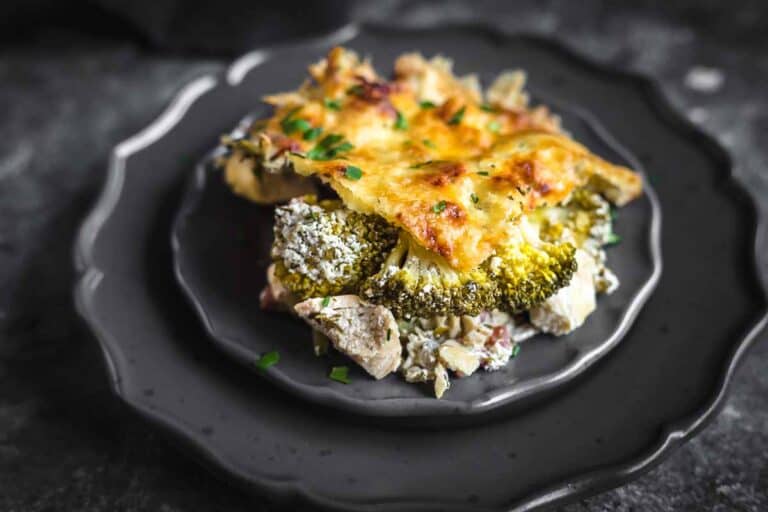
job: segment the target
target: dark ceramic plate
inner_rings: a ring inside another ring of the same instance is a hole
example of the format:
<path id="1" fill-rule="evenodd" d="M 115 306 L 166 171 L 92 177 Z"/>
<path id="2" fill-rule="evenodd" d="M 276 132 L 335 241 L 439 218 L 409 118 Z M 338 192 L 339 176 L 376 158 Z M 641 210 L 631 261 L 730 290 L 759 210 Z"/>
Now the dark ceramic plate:
<path id="1" fill-rule="evenodd" d="M 657 282 L 661 272 L 659 237 L 660 212 L 650 185 L 645 183 L 646 195 L 622 209 L 615 229 L 622 237 L 622 244 L 609 250 L 609 262 L 623 284 L 617 292 L 599 299 L 598 309 L 579 330 L 565 337 L 538 336 L 524 343 L 519 356 L 499 372 L 479 372 L 468 378 L 453 380 L 451 388 L 441 400 L 433 398 L 431 387 L 410 385 L 397 373 L 377 382 L 352 363 L 350 386 L 334 382 L 327 377 L 331 365 L 351 364 L 342 357 L 318 358 L 312 352 L 310 330 L 303 322 L 286 313 L 265 312 L 259 309 L 259 293 L 264 286 L 272 238 L 273 208 L 257 206 L 233 195 L 225 184 L 221 173 L 213 163 L 215 152 L 196 167 L 173 228 L 172 239 L 176 275 L 215 343 L 253 370 L 260 354 L 277 349 L 281 355 L 280 364 L 258 374 L 266 375 L 285 388 L 309 400 L 362 413 L 389 416 L 426 417 L 484 413 L 506 404 L 530 403 L 536 395 L 546 393 L 578 376 L 617 344 L 627 330 Z M 545 101 L 561 115 L 564 127 L 577 139 L 608 160 L 639 169 L 641 164 L 616 143 L 592 116 L 572 106 L 560 106 L 556 100 L 547 96 Z M 256 72 L 260 92 L 289 89 L 291 84 L 275 82 Z M 556 69 L 539 66 L 527 69 L 532 76 L 546 75 Z M 455 63 L 464 72 L 475 63 L 469 55 Z M 516 61 L 518 57 L 509 53 L 507 63 Z M 295 61 L 283 61 L 282 66 L 295 66 Z M 317 58 L 317 54 L 308 54 L 306 60 Z M 267 115 L 265 110 L 254 118 Z"/>
<path id="2" fill-rule="evenodd" d="M 188 85 L 155 124 L 116 147 L 105 192 L 83 226 L 76 250 L 81 277 L 75 292 L 78 308 L 102 345 L 115 392 L 133 409 L 158 425 L 216 469 L 262 496 L 306 500 L 325 508 L 352 510 L 526 510 L 579 497 L 621 484 L 657 463 L 716 415 L 737 364 L 766 321 L 766 298 L 753 267 L 756 218 L 749 198 L 732 182 L 728 155 L 669 108 L 650 81 L 597 66 L 546 40 L 505 36 L 496 30 L 474 27 L 450 27 L 413 31 L 366 27 L 346 29 L 329 38 L 247 55 L 221 76 L 205 76 Z M 534 90 L 552 89 L 565 103 L 587 106 L 642 162 L 657 191 L 666 216 L 662 241 L 665 269 L 657 287 L 620 344 L 560 394 L 534 408 L 468 428 L 408 430 L 310 404 L 252 374 L 216 351 L 175 283 L 167 238 L 184 183 L 197 158 L 208 150 L 213 139 L 234 125 L 246 106 L 259 104 L 259 77 L 282 73 L 280 80 L 298 81 L 302 65 L 332 44 L 342 41 L 386 61 L 399 52 L 415 48 L 457 56 L 473 55 L 472 68 L 518 66 L 552 71 L 530 77 Z M 297 64 L 289 69 L 269 58 L 277 54 Z"/>

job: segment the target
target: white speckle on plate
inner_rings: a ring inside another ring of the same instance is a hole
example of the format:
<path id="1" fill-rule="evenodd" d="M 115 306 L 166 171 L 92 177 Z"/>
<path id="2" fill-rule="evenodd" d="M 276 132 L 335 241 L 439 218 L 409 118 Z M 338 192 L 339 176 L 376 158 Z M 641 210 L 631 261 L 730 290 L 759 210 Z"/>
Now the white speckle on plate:
<path id="1" fill-rule="evenodd" d="M 724 74 L 720 69 L 708 67 L 694 66 L 688 70 L 684 80 L 685 86 L 695 91 L 705 93 L 713 93 L 718 91 L 723 85 L 725 78 Z"/>
<path id="2" fill-rule="evenodd" d="M 699 107 L 693 107 L 688 112 L 688 116 L 691 121 L 697 124 L 701 124 L 705 122 L 709 119 L 709 112 L 705 108 Z"/>

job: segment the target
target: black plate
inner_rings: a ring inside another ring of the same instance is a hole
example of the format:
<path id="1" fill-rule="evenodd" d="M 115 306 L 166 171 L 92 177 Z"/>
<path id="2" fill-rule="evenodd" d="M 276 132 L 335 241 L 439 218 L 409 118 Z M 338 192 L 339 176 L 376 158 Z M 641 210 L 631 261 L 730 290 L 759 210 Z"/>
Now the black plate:
<path id="1" fill-rule="evenodd" d="M 216 150 L 195 168 L 173 228 L 172 243 L 176 276 L 215 343 L 253 370 L 259 355 L 277 349 L 281 355 L 280 364 L 260 373 L 304 398 L 359 413 L 408 418 L 408 423 L 440 416 L 465 416 L 459 422 L 467 424 L 468 417 L 510 404 L 530 406 L 534 399 L 574 379 L 616 346 L 651 293 L 661 273 L 660 248 L 660 211 L 650 184 L 645 183 L 645 195 L 621 210 L 615 229 L 624 241 L 608 251 L 609 263 L 623 283 L 615 294 L 599 297 L 598 308 L 578 331 L 562 338 L 540 335 L 525 342 L 519 356 L 497 372 L 478 372 L 468 378 L 453 380 L 451 388 L 440 401 L 435 399 L 430 385 L 418 386 L 406 382 L 398 373 L 377 382 L 353 363 L 350 386 L 334 382 L 327 377 L 331 365 L 351 364 L 342 357 L 317 358 L 312 351 L 310 329 L 301 321 L 286 313 L 265 312 L 259 309 L 259 294 L 264 285 L 272 238 L 273 208 L 261 207 L 235 196 L 228 188 L 219 169 L 215 165 Z M 554 108 L 573 137 L 606 159 L 638 169 L 641 164 L 617 143 L 588 111 L 560 104 L 555 98 L 534 93 L 535 98 Z M 288 90 L 292 84 L 279 84 L 259 75 L 259 91 Z M 545 76 L 558 68 L 528 68 L 530 75 Z M 473 62 L 457 60 L 456 65 L 468 68 Z M 294 61 L 283 61 L 282 66 L 295 66 Z M 266 117 L 266 109 L 251 118 Z M 513 63 L 517 56 L 512 53 L 508 57 Z M 242 128 L 231 135 L 242 136 Z"/>
<path id="2" fill-rule="evenodd" d="M 578 497 L 625 482 L 661 460 L 717 413 L 736 365 L 767 320 L 766 300 L 754 267 L 755 214 L 751 201 L 732 181 L 727 153 L 670 109 L 649 81 L 594 65 L 545 40 L 504 36 L 498 31 L 475 27 L 450 27 L 413 31 L 353 26 L 331 37 L 279 50 L 300 65 L 340 40 L 358 48 L 374 50 L 381 61 L 409 48 L 475 58 L 474 68 L 491 59 L 497 64 L 558 68 L 557 80 L 546 80 L 568 104 L 588 104 L 590 98 L 601 98 L 591 108 L 613 134 L 639 156 L 657 190 L 666 217 L 662 242 L 665 270 L 657 288 L 623 341 L 564 393 L 527 412 L 473 427 L 412 431 L 372 425 L 370 419 L 308 405 L 218 355 L 175 284 L 167 238 L 184 178 L 215 137 L 236 123 L 245 103 L 258 104 L 256 88 L 238 87 L 276 70 L 267 58 L 271 51 L 247 55 L 221 76 L 206 76 L 185 87 L 168 111 L 142 133 L 116 147 L 105 192 L 83 226 L 76 250 L 81 277 L 75 293 L 79 309 L 102 345 L 115 392 L 137 412 L 158 424 L 213 466 L 259 494 L 306 499 L 321 506 L 351 510 L 525 510 Z M 533 87 L 540 90 L 539 78 L 531 76 Z"/>

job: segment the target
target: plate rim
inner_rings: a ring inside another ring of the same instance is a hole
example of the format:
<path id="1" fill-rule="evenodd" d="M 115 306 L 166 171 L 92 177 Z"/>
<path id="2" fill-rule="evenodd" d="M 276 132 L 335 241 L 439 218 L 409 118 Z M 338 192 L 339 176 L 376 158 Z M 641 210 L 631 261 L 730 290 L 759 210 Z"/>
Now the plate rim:
<path id="1" fill-rule="evenodd" d="M 728 184 L 744 199 L 752 220 L 751 271 L 758 281 L 758 290 L 762 298 L 761 312 L 741 332 L 723 366 L 712 395 L 696 411 L 667 422 L 657 442 L 631 459 L 567 478 L 505 506 L 508 511 L 527 511 L 595 494 L 623 484 L 649 471 L 710 422 L 722 408 L 736 370 L 755 341 L 768 324 L 768 286 L 760 271 L 757 252 L 765 237 L 766 218 L 744 184 L 735 177 L 732 158 L 715 138 L 697 127 L 673 107 L 656 80 L 635 71 L 616 68 L 584 54 L 551 35 L 506 30 L 498 25 L 486 22 L 433 23 L 403 26 L 367 22 L 347 24 L 328 34 L 290 43 L 270 46 L 248 52 L 230 64 L 220 76 L 230 85 L 235 85 L 270 52 L 289 47 L 346 41 L 365 29 L 395 31 L 458 29 L 469 30 L 496 39 L 523 38 L 556 49 L 583 65 L 635 84 L 664 120 L 685 136 L 701 142 L 702 150 L 708 152 L 727 173 Z M 93 247 L 101 229 L 116 205 L 124 177 L 125 159 L 136 150 L 155 141 L 171 128 L 195 102 L 217 83 L 216 74 L 209 73 L 193 80 L 181 88 L 165 110 L 143 130 L 116 145 L 110 156 L 106 180 L 98 197 L 78 230 L 73 251 L 76 280 L 73 292 L 76 310 L 100 345 L 109 377 L 111 389 L 129 408 L 182 441 L 200 455 L 208 465 L 215 465 L 249 490 L 285 497 L 297 496 L 322 507 L 349 510 L 360 510 L 360 504 L 340 501 L 319 494 L 298 480 L 258 475 L 247 479 L 239 475 L 227 461 L 212 451 L 188 428 L 170 416 L 132 400 L 122 390 L 117 346 L 100 323 L 90 305 L 104 273 L 94 262 Z M 397 506 L 411 506 L 409 502 L 400 502 Z M 413 503 L 415 509 L 424 505 Z"/>
<path id="2" fill-rule="evenodd" d="M 649 203 L 651 219 L 642 231 L 649 243 L 643 250 L 643 256 L 648 258 L 651 272 L 643 279 L 608 335 L 598 346 L 583 352 L 565 366 L 557 370 L 522 381 L 509 383 L 467 400 L 436 400 L 432 397 L 392 397 L 373 399 L 358 398 L 344 393 L 330 381 L 321 385 L 313 385 L 294 380 L 277 366 L 255 373 L 281 388 L 313 403 L 364 416 L 394 418 L 416 422 L 441 418 L 447 421 L 452 417 L 474 418 L 508 409 L 551 394 L 565 391 L 564 387 L 581 376 L 620 344 L 657 286 L 663 271 L 661 252 L 661 235 L 663 215 L 657 195 L 638 158 L 613 136 L 594 114 L 580 106 L 569 106 L 544 94 L 547 105 L 555 107 L 558 112 L 569 112 L 590 128 L 597 137 L 640 173 L 643 178 L 644 197 Z M 182 240 L 189 220 L 195 213 L 205 192 L 205 184 L 211 180 L 210 166 L 215 158 L 221 154 L 221 147 L 215 147 L 199 160 L 185 183 L 180 205 L 173 219 L 170 231 L 174 276 L 185 297 L 195 312 L 211 342 L 242 366 L 254 358 L 237 340 L 220 332 L 198 288 L 192 285 L 182 252 Z M 255 117 L 248 113 L 229 134 L 234 136 L 246 129 L 247 123 Z"/>

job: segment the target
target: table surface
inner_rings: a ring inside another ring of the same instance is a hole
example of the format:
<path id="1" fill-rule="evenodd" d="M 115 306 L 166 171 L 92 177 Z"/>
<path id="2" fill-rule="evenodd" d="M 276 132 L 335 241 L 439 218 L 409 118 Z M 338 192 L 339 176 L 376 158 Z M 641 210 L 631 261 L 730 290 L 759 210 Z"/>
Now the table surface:
<path id="1" fill-rule="evenodd" d="M 143 127 L 162 110 L 177 89 L 191 78 L 223 67 L 230 58 L 143 51 L 129 41 L 96 39 L 68 32 L 48 31 L 32 42 L 7 47 L 0 62 L 0 259 L 0 510 L 17 512 L 64 510 L 101 511 L 158 510 L 166 512 L 206 510 L 249 511 L 264 509 L 229 485 L 215 480 L 165 443 L 154 431 L 123 408 L 110 393 L 99 350 L 76 318 L 71 301 L 71 246 L 79 222 L 101 187 L 110 147 Z M 768 41 L 735 37 L 649 11 L 609 12 L 598 9 L 576 18 L 536 8 L 515 12 L 493 3 L 495 10 L 482 16 L 503 24 L 507 29 L 554 35 L 580 52 L 619 67 L 641 71 L 657 79 L 671 102 L 733 153 L 736 176 L 748 185 L 762 207 L 768 207 Z M 659 467 L 626 486 L 566 507 L 567 511 L 692 510 L 768 510 L 768 371 L 768 336 L 763 334 L 738 372 L 725 408 L 714 422 Z M 471 3 L 446 2 L 439 9 L 422 1 L 405 10 L 395 2 L 358 7 L 357 16 L 413 23 L 436 18 L 463 20 L 478 16 Z M 767 257 L 759 261 L 764 276 L 768 276 Z"/>

